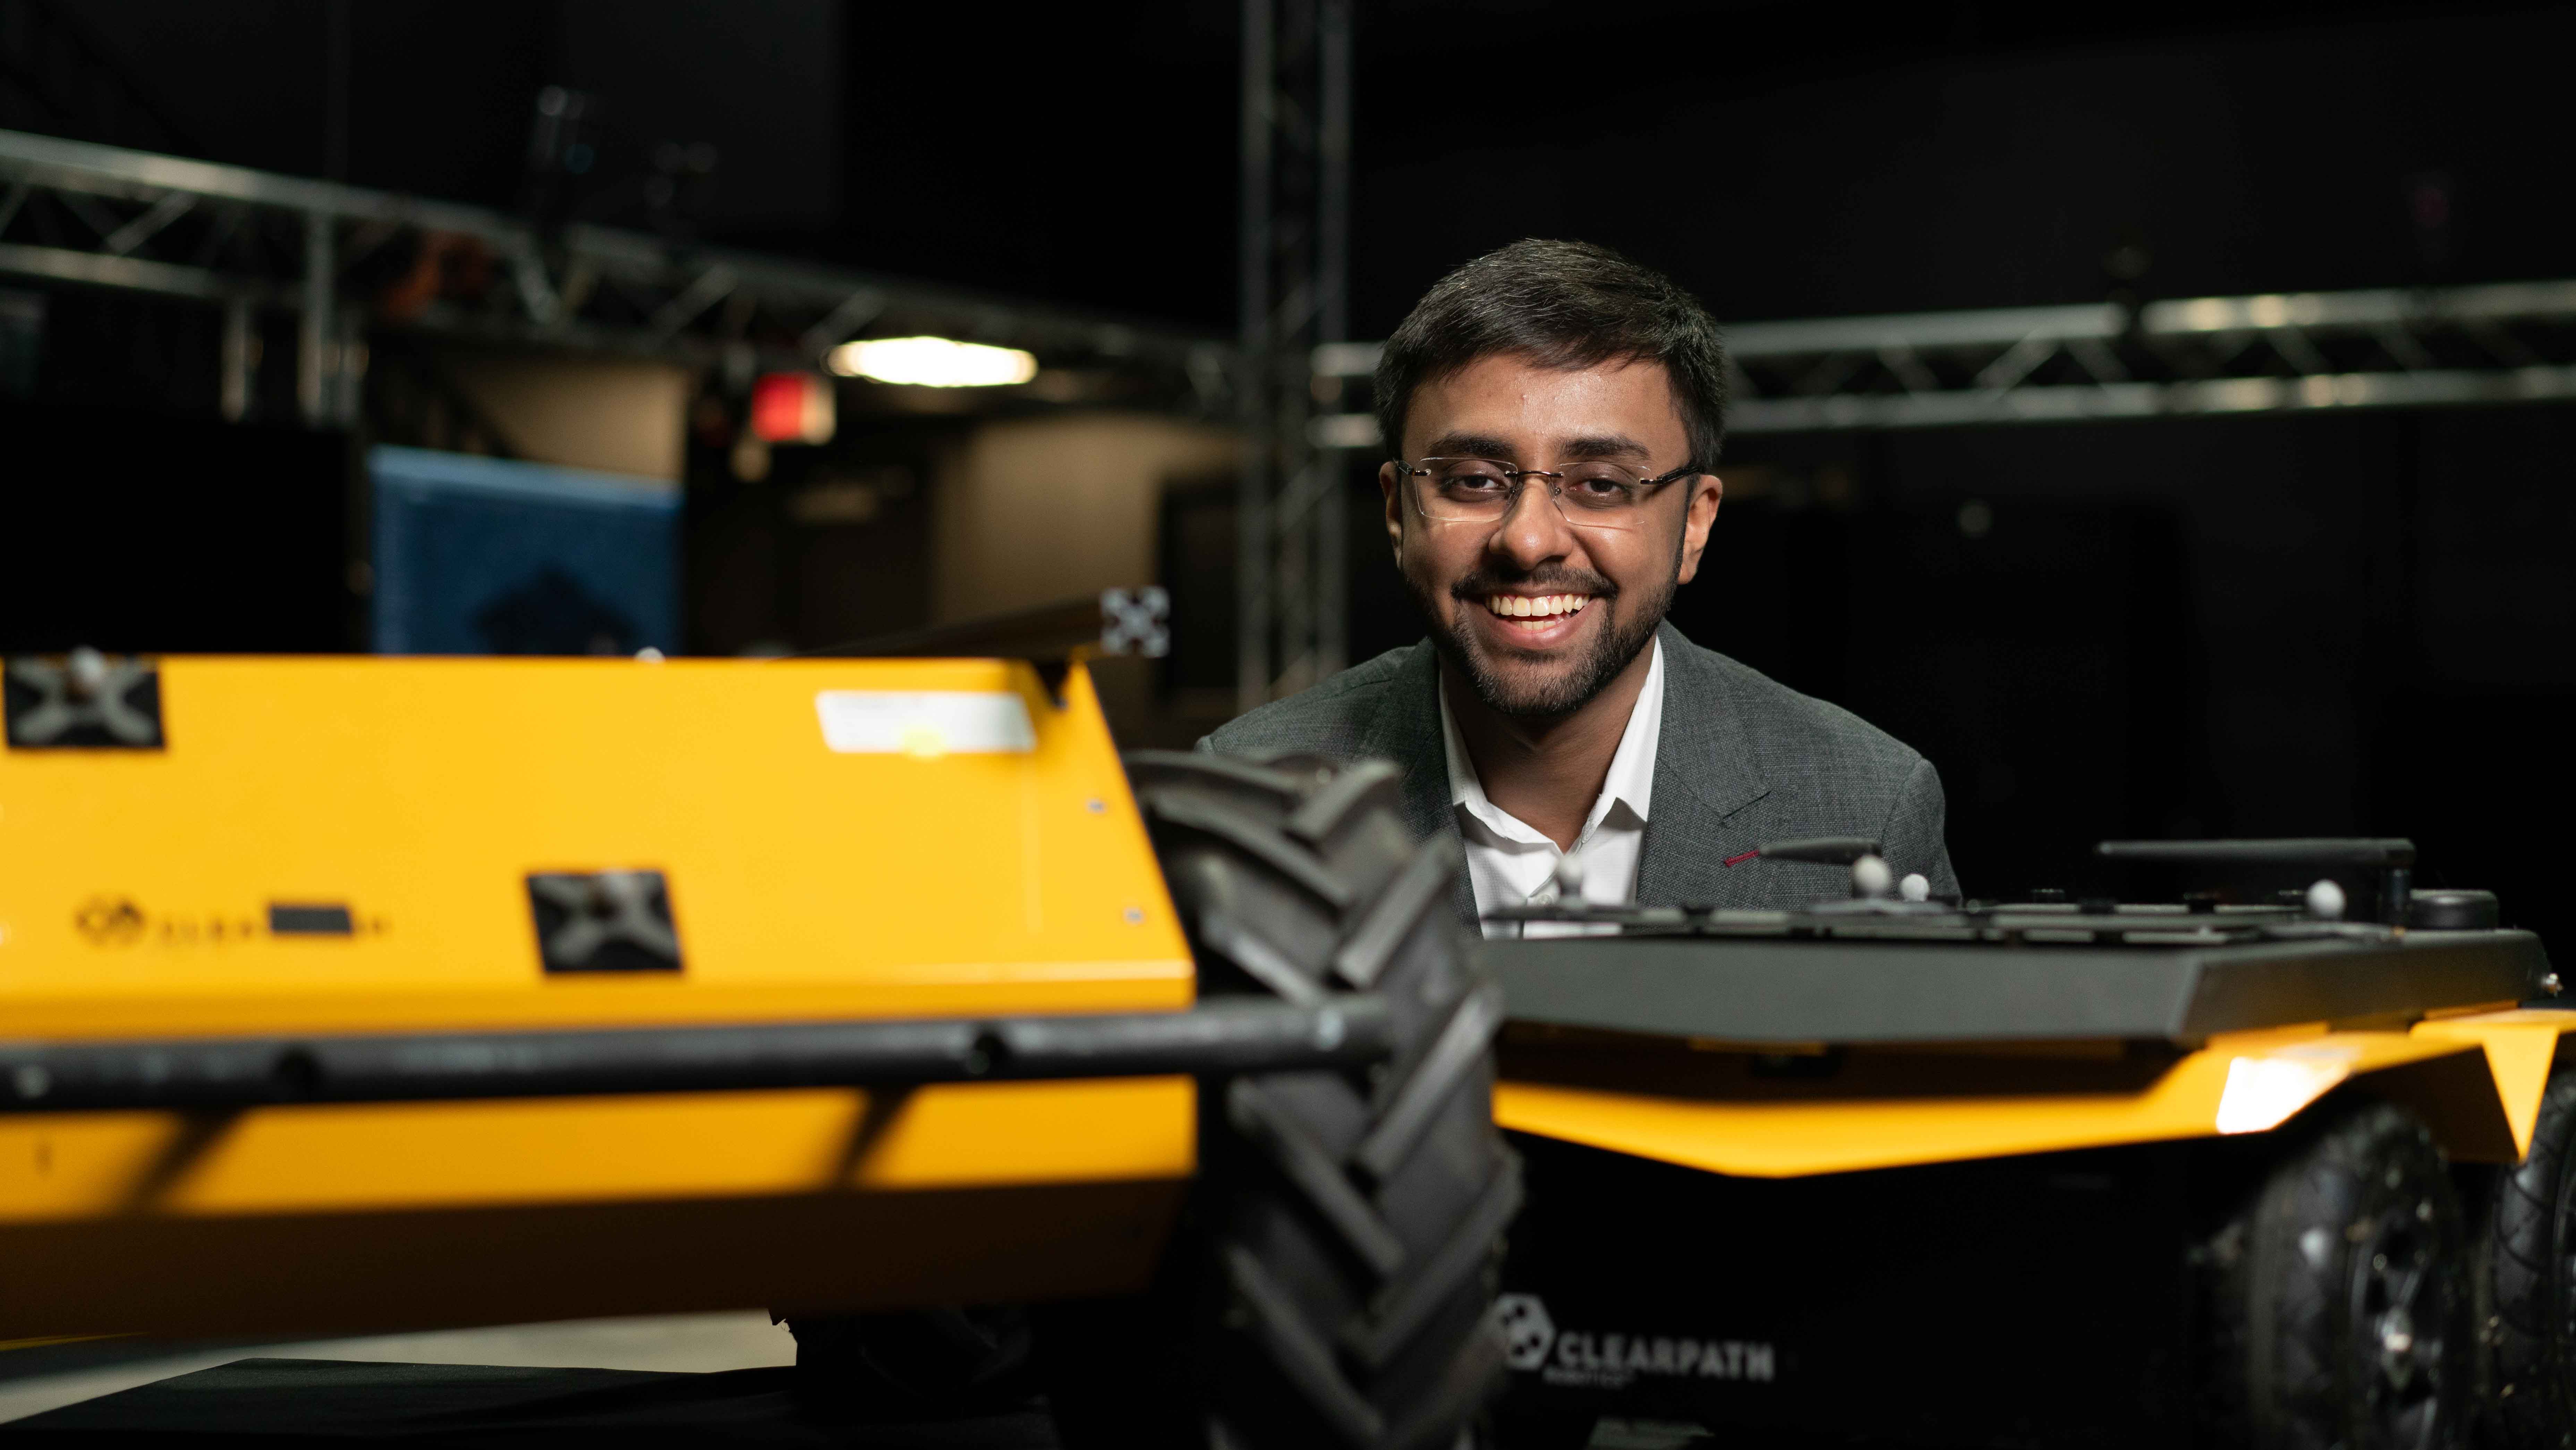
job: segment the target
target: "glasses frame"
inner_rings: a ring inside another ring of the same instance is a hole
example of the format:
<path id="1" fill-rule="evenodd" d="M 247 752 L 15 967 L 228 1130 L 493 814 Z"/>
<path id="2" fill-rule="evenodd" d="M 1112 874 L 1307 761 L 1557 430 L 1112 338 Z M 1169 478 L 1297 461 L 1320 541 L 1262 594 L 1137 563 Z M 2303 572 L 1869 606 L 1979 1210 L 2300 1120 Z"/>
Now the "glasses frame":
<path id="1" fill-rule="evenodd" d="M 1548 479 L 1549 499 L 1569 527 L 1623 530 L 1632 526 L 1578 518 L 1564 509 L 1562 499 L 1565 471 L 1520 468 L 1504 460 L 1465 455 L 1439 455 L 1412 461 L 1392 460 L 1406 479 L 1431 476 L 1433 464 L 1470 461 L 1497 465 L 1511 482 L 1511 492 L 1504 497 L 1502 513 L 1489 523 L 1498 525 L 1511 518 L 1526 488 L 1528 478 Z M 1663 475 L 1631 485 L 1639 491 L 1638 501 L 1641 505 L 1653 489 L 1705 472 L 1694 463 L 1687 463 Z M 1428 523 L 1480 523 L 1484 520 L 1433 517 L 1428 511 L 1418 493 L 1409 483 L 1406 490 L 1416 513 Z"/>

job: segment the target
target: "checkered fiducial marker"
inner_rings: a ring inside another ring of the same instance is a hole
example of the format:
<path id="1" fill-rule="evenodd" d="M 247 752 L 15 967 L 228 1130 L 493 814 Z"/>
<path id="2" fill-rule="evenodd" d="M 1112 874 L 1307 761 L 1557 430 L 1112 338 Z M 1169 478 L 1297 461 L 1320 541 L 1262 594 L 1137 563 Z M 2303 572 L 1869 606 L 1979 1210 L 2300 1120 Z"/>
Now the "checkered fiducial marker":
<path id="1" fill-rule="evenodd" d="M 135 747 L 158 747 L 162 733 L 154 712 L 138 709 L 128 696 L 154 676 L 150 664 L 130 658 L 114 659 L 83 649 L 62 662 L 25 658 L 8 661 L 7 675 L 32 698 L 15 704 L 9 713 L 8 736 L 13 746 L 32 747 L 87 743 Z"/>
<path id="2" fill-rule="evenodd" d="M 1103 620 L 1102 647 L 1105 653 L 1161 657 L 1169 653 L 1169 597 L 1167 591 L 1156 585 L 1135 590 L 1107 589 L 1100 595 Z"/>

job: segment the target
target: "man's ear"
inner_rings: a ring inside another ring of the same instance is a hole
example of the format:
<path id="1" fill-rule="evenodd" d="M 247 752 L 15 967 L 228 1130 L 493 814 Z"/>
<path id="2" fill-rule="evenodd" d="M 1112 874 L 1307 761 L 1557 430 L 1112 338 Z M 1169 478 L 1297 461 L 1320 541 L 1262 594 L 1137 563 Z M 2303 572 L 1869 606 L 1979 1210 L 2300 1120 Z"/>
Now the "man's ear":
<path id="1" fill-rule="evenodd" d="M 1384 523 L 1400 569 L 1402 561 L 1403 523 L 1404 519 L 1403 496 L 1403 475 L 1397 464 L 1390 461 L 1381 464 L 1378 474 L 1382 495 Z"/>
<path id="2" fill-rule="evenodd" d="M 1723 481 L 1715 474 L 1699 474 L 1691 482 L 1677 583 L 1688 583 L 1694 578 L 1722 501 Z"/>

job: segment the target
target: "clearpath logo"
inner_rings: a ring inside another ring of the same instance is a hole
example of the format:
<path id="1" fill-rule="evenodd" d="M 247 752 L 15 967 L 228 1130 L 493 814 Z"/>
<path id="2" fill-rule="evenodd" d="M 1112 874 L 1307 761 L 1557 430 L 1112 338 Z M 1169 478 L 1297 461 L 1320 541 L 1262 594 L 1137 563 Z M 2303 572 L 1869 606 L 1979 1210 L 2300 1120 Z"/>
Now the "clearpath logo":
<path id="1" fill-rule="evenodd" d="M 1777 1376 L 1776 1348 L 1767 1342 L 1638 1335 L 1559 1329 L 1539 1296 L 1507 1293 L 1497 1300 L 1496 1317 L 1506 1344 L 1506 1362 L 1513 1371 L 1539 1373 L 1547 1383 L 1616 1389 L 1643 1375 L 1771 1383 Z"/>

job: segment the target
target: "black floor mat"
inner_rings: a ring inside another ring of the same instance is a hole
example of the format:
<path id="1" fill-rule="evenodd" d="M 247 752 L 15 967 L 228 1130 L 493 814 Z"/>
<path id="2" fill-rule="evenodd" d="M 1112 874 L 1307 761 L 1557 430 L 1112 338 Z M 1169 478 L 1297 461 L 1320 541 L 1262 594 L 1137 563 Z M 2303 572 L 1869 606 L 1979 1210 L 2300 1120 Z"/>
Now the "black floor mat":
<path id="1" fill-rule="evenodd" d="M 50 1445 L 372 1445 L 411 1447 L 766 1446 L 845 1450 L 1055 1450 L 1049 1420 L 1040 1408 L 970 1419 L 874 1423 L 821 1418 L 800 1404 L 791 1389 L 793 1370 L 769 1368 L 697 1374 L 588 1369 L 491 1367 L 252 1358 L 157 1382 L 0 1426 L 0 1445 L 15 1450 Z"/>

